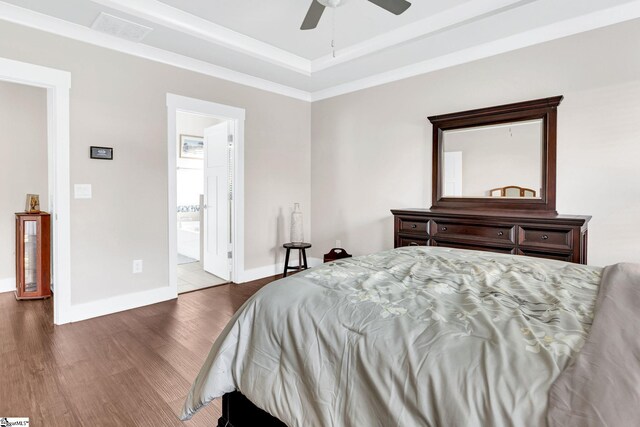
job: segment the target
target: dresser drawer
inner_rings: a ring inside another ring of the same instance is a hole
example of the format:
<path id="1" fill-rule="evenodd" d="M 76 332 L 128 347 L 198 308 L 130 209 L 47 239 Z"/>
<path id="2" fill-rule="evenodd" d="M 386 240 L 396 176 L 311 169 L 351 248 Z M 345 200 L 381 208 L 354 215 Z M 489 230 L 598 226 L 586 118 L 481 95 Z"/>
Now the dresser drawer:
<path id="1" fill-rule="evenodd" d="M 426 246 L 428 245 L 428 241 L 427 239 L 423 239 L 410 237 L 398 236 L 397 243 L 397 247 L 412 246 Z"/>
<path id="2" fill-rule="evenodd" d="M 518 249 L 517 254 L 520 255 L 528 256 L 532 257 L 550 259 L 568 262 L 573 262 L 573 254 L 570 253 L 568 254 L 557 253 L 541 251 L 537 251 L 524 248 L 525 249 Z"/>
<path id="3" fill-rule="evenodd" d="M 398 229 L 400 233 L 420 234 L 424 236 L 428 235 L 428 220 L 423 220 L 412 218 L 408 218 L 398 217 L 399 225 Z"/>
<path id="4" fill-rule="evenodd" d="M 525 247 L 561 250 L 569 250 L 573 249 L 573 229 L 551 228 L 532 226 L 519 226 L 519 247 Z"/>
<path id="5" fill-rule="evenodd" d="M 432 226 L 431 235 L 433 238 L 446 239 L 452 239 L 468 241 L 481 241 L 484 243 L 515 244 L 515 226 L 511 225 L 482 225 L 434 220 Z"/>
<path id="6" fill-rule="evenodd" d="M 485 246 L 478 244 L 468 244 L 456 242 L 438 241 L 437 240 L 432 243 L 433 246 L 463 249 L 492 252 L 507 254 L 516 254 L 516 248 L 497 247 Z"/>

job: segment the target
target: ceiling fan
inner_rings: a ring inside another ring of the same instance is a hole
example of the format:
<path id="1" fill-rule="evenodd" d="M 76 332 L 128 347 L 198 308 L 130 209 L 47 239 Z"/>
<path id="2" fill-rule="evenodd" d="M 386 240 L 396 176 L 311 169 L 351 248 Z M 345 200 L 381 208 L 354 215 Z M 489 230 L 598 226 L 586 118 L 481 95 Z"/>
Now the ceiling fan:
<path id="1" fill-rule="evenodd" d="M 312 0 L 311 5 L 305 17 L 300 30 L 307 30 L 316 28 L 323 13 L 326 7 L 336 8 L 344 4 L 348 0 Z M 396 15 L 400 15 L 410 7 L 411 3 L 405 0 L 367 0 L 370 2 Z"/>

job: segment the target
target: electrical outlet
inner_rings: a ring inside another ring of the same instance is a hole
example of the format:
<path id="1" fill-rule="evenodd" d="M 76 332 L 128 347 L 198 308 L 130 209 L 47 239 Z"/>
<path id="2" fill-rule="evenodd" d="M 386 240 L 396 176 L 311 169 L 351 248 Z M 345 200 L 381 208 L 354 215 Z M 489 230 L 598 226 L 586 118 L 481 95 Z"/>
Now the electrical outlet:
<path id="1" fill-rule="evenodd" d="M 139 273 L 142 273 L 143 269 L 143 261 L 141 260 L 134 260 L 133 263 L 133 273 L 135 274 Z"/>

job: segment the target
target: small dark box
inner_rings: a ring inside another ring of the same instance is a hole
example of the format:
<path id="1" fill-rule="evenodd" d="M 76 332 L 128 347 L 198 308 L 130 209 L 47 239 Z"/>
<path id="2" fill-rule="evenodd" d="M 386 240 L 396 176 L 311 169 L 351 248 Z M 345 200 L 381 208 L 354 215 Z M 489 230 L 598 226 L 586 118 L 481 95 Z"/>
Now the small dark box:
<path id="1" fill-rule="evenodd" d="M 328 262 L 350 257 L 352 257 L 353 256 L 349 254 L 342 248 L 333 248 L 328 253 L 324 255 L 324 263 Z"/>
<path id="2" fill-rule="evenodd" d="M 113 148 L 109 147 L 103 147 L 91 146 L 90 149 L 90 159 L 94 159 L 113 160 Z"/>

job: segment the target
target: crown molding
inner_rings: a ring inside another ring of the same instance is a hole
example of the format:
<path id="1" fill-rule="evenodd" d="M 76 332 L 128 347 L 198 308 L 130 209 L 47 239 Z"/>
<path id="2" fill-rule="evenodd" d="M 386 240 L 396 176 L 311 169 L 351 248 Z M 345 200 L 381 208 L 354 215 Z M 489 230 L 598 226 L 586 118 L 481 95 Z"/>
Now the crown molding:
<path id="1" fill-rule="evenodd" d="M 237 32 L 156 0 L 90 0 L 93 2 L 155 23 L 176 31 L 184 33 L 201 39 L 248 55 L 308 76 L 311 75 L 311 61 L 297 55 L 256 39 Z"/>
<path id="2" fill-rule="evenodd" d="M 17 6 L 0 1 L 0 19 L 28 27 L 109 49 L 184 69 L 247 86 L 309 102 L 311 97 L 309 92 L 301 90 L 219 66 L 203 61 L 150 46 L 125 40 L 95 31 L 87 27 Z"/>
<path id="3" fill-rule="evenodd" d="M 457 6 L 404 26 L 356 44 L 337 50 L 334 58 L 332 53 L 311 61 L 311 72 L 313 73 L 380 51 L 384 49 L 433 34 L 454 26 L 459 25 L 479 17 L 497 13 L 507 8 L 533 2 L 537 0 L 486 0 L 481 2 L 475 1 L 469 1 Z"/>
<path id="4" fill-rule="evenodd" d="M 640 18 L 640 0 L 635 0 L 631 2 L 561 21 L 542 27 L 527 31 L 504 38 L 465 49 L 400 68 L 311 93 L 311 102 L 318 101 L 408 78 L 482 59 L 553 40 L 631 20 Z"/>

